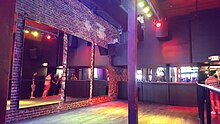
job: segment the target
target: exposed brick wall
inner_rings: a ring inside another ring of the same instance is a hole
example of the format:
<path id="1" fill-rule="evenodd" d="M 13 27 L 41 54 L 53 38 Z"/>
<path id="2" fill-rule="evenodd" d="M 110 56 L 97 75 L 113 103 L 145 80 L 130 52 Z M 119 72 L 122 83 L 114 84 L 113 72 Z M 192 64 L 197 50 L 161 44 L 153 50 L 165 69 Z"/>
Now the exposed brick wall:
<path id="1" fill-rule="evenodd" d="M 15 36 L 14 47 L 13 54 L 12 71 L 12 77 L 11 86 L 10 103 L 10 108 L 12 111 L 18 109 L 19 107 L 19 100 L 20 86 L 21 76 L 22 64 L 22 60 L 23 46 L 24 42 L 23 35 L 24 35 L 23 31 L 25 23 L 25 19 L 23 15 L 18 14 L 18 16 L 16 22 L 16 29 Z"/>
<path id="2" fill-rule="evenodd" d="M 27 17 L 55 28 L 56 28 L 65 32 L 81 38 L 91 42 L 94 42 L 101 46 L 107 47 L 107 43 L 112 41 L 114 38 L 118 37 L 118 34 L 117 29 L 101 18 L 97 16 L 92 12 L 85 6 L 80 2 L 77 0 L 17 0 L 16 3 L 16 11 L 17 13 L 26 14 Z"/>
<path id="3" fill-rule="evenodd" d="M 108 93 L 110 98 L 111 96 L 111 99 L 117 99 L 118 93 L 118 81 L 127 81 L 128 79 L 127 73 L 127 69 L 123 68 L 109 66 L 108 68 L 109 82 L 109 89 Z"/>
<path id="4" fill-rule="evenodd" d="M 107 96 L 102 96 L 104 97 L 99 97 L 86 100 L 77 102 L 69 102 L 65 103 L 61 102 L 56 104 L 41 106 L 36 107 L 28 108 L 21 109 L 14 111 L 11 110 L 7 111 L 6 122 L 7 123 L 20 121 L 25 119 L 32 118 L 36 117 L 50 114 L 60 112 L 69 110 L 83 107 L 92 105 L 101 103 L 110 101 L 111 99 Z"/>
<path id="5" fill-rule="evenodd" d="M 117 82 L 124 79 L 124 71 L 118 68 L 110 67 L 110 75 L 113 74 L 110 78 L 109 84 L 110 86 L 109 96 L 93 98 L 88 100 L 76 102 L 72 102 L 64 103 L 42 106 L 35 107 L 22 109 L 18 109 L 19 97 L 18 98 L 20 90 L 19 90 L 21 75 L 22 56 L 23 46 L 23 32 L 25 21 L 25 17 L 30 18 L 39 22 L 58 29 L 86 40 L 98 44 L 98 45 L 106 47 L 107 43 L 113 41 L 111 40 L 119 36 L 116 28 L 109 24 L 101 18 L 98 17 L 94 14 L 87 8 L 77 0 L 16 0 L 16 11 L 18 15 L 16 27 L 15 45 L 14 49 L 12 78 L 11 99 L 11 109 L 7 112 L 7 116 L 6 118 L 7 122 L 12 122 L 35 117 L 49 114 L 72 109 L 91 105 L 109 101 L 117 98 Z M 118 76 L 122 73 L 123 76 Z"/>
<path id="6" fill-rule="evenodd" d="M 67 59 L 68 45 L 68 40 L 67 35 L 68 34 L 64 33 L 63 40 L 63 58 L 62 56 L 63 60 L 63 63 L 62 64 L 63 68 L 62 69 L 63 71 L 61 85 L 61 100 L 64 101 L 65 95 L 65 87 L 66 79 L 67 71 L 66 73 L 67 67 Z"/>
<path id="7" fill-rule="evenodd" d="M 91 49 L 91 61 L 90 65 L 91 65 L 90 69 L 90 73 L 89 77 L 90 81 L 90 87 L 89 90 L 90 88 L 90 93 L 89 98 L 92 98 L 93 88 L 94 77 L 93 79 L 94 75 L 94 66 L 95 52 L 95 45 L 93 42 Z"/>

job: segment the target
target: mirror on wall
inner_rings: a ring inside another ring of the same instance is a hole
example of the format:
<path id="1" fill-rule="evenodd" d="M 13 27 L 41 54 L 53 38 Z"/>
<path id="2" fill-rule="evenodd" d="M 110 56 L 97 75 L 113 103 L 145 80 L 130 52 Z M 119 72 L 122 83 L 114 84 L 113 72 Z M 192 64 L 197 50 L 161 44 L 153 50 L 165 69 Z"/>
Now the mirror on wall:
<path id="1" fill-rule="evenodd" d="M 96 44 L 95 49 L 94 66 L 93 89 L 93 94 L 92 92 L 93 97 L 103 96 L 108 95 L 108 71 L 107 69 L 109 65 L 109 62 L 108 49 L 100 46 L 97 46 Z"/>
<path id="2" fill-rule="evenodd" d="M 19 104 L 19 108 L 24 108 L 43 105 L 56 103 L 60 102 L 60 96 L 62 65 L 62 52 L 63 48 L 61 47 L 63 42 L 63 32 L 44 24 L 39 23 L 30 19 L 26 18 L 25 22 L 24 35 L 24 41 L 22 61 L 22 72 L 20 88 Z"/>
<path id="3" fill-rule="evenodd" d="M 87 41 L 72 35 L 68 35 L 68 44 L 67 67 L 67 79 L 65 87 L 66 87 L 65 96 L 66 94 L 66 101 L 77 101 L 84 100 L 89 98 L 90 90 L 90 79 L 89 77 L 91 65 L 92 49 L 92 45 L 91 43 Z"/>
<path id="4" fill-rule="evenodd" d="M 24 108 L 44 105 L 56 103 L 60 102 L 60 94 L 62 67 L 62 54 L 63 32 L 44 24 L 39 23 L 30 19 L 26 18 L 25 21 L 25 26 L 23 31 L 24 33 L 24 41 L 22 57 L 22 71 L 20 84 L 19 101 L 19 108 Z M 12 86 L 11 85 L 11 74 L 10 76 L 8 97 L 7 108 L 9 111 L 10 107 L 10 98 Z M 12 64 L 11 66 L 11 71 L 12 73 Z"/>
<path id="5" fill-rule="evenodd" d="M 58 103 L 61 101 L 61 86 L 63 70 L 63 42 L 64 32 L 44 24 L 35 21 L 30 19 L 26 18 L 25 22 L 24 35 L 24 41 L 22 61 L 22 72 L 20 85 L 19 102 L 19 108 L 25 108 L 44 105 Z M 107 50 L 106 48 L 100 46 L 96 46 L 94 51 L 92 49 L 92 43 L 78 37 L 68 34 L 67 68 L 66 73 L 65 96 L 65 100 L 73 102 L 88 99 L 90 96 L 90 80 L 91 68 L 92 52 L 94 52 L 94 67 L 93 88 L 93 97 L 108 95 L 108 74 L 107 69 L 109 65 L 109 60 Z M 10 77 L 9 86 L 9 92 L 8 96 L 7 109 L 10 110 L 10 101 L 11 81 Z"/>

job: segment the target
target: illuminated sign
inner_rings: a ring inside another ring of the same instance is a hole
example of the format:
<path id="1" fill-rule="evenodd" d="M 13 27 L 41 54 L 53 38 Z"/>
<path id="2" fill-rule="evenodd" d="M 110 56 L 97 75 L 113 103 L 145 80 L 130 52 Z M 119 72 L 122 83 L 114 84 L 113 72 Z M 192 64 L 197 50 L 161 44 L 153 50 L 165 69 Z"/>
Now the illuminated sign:
<path id="1" fill-rule="evenodd" d="M 212 61 L 219 61 L 219 56 L 211 56 L 207 58 L 210 59 Z"/>

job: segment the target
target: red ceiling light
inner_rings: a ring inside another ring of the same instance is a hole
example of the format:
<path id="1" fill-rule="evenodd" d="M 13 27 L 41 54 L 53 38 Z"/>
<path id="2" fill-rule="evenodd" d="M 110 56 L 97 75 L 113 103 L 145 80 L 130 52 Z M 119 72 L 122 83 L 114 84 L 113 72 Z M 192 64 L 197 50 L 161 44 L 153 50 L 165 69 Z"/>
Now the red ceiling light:
<path id="1" fill-rule="evenodd" d="M 46 37 L 47 40 L 51 40 L 52 38 L 52 36 L 47 34 Z"/>
<path id="2" fill-rule="evenodd" d="M 157 28 L 160 28 L 162 24 L 160 23 L 162 22 L 157 22 L 156 25 Z"/>

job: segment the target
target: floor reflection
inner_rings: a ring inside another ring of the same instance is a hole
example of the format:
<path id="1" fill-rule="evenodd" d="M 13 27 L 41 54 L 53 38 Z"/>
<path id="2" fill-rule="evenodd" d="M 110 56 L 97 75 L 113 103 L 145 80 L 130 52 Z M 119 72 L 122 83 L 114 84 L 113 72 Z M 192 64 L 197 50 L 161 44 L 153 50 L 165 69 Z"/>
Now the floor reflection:
<path id="1" fill-rule="evenodd" d="M 27 108 L 32 107 L 45 105 L 58 103 L 61 102 L 60 97 L 60 95 L 55 95 L 53 96 L 49 96 L 42 98 L 41 96 L 41 98 L 25 99 L 19 101 L 19 106 L 20 110 L 22 108 Z M 79 98 L 73 97 L 75 98 L 71 97 L 67 97 L 66 100 L 67 98 L 67 102 L 70 101 L 74 102 L 84 100 L 88 98 Z M 10 100 L 8 100 L 7 103 L 7 110 L 10 110 Z"/>

